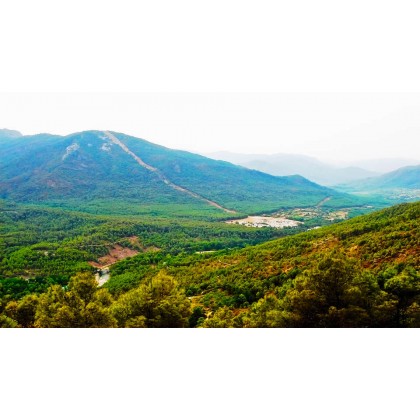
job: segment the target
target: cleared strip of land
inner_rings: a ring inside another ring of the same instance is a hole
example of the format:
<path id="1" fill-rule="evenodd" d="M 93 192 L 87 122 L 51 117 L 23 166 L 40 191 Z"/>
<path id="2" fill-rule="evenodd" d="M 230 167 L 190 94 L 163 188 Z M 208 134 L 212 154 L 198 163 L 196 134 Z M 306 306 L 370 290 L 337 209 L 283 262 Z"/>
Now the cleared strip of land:
<path id="1" fill-rule="evenodd" d="M 137 163 L 146 169 L 156 174 L 157 177 L 164 183 L 170 187 L 176 190 L 189 195 L 201 201 L 205 202 L 211 206 L 215 207 L 228 213 L 235 214 L 236 211 L 225 208 L 219 204 L 213 201 L 207 199 L 194 192 L 189 190 L 174 183 L 167 178 L 159 169 L 152 166 L 143 161 L 139 156 L 134 153 L 120 140 L 113 134 L 108 131 L 104 131 L 105 136 L 112 142 L 120 147 L 128 154 L 134 158 Z"/>

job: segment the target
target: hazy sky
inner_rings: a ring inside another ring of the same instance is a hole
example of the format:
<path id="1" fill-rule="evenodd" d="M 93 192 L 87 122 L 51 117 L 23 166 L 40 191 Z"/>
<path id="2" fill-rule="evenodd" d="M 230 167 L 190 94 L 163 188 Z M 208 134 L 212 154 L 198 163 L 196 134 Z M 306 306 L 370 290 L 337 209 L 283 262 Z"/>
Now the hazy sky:
<path id="1" fill-rule="evenodd" d="M 90 129 L 107 129 L 131 134 L 168 147 L 201 152 L 207 152 L 223 150 L 250 153 L 292 153 L 305 154 L 321 158 L 346 160 L 375 158 L 402 157 L 420 159 L 420 94 L 300 94 L 215 93 L 205 94 L 150 93 L 144 94 L 37 94 L 0 94 L 0 128 L 16 129 L 25 134 L 45 132 L 64 134 Z"/>
<path id="2" fill-rule="evenodd" d="M 45 132 L 64 134 L 87 129 L 108 129 L 132 134 L 169 147 L 205 152 L 224 150 L 252 153 L 300 153 L 328 159 L 362 159 L 386 157 L 403 157 L 420 159 L 420 94 L 399 92 L 420 92 L 420 59 L 417 53 L 420 31 L 416 2 L 398 2 L 355 0 L 350 3 L 329 0 L 289 2 L 266 1 L 256 7 L 255 2 L 219 0 L 206 3 L 189 0 L 132 1 L 78 0 L 58 2 L 53 0 L 1 2 L 0 38 L 3 39 L 0 72 L 0 126 L 19 130 L 26 134 Z M 376 92 L 371 94 L 342 94 L 338 92 Z M 91 92 L 85 94 L 58 92 Z M 256 92 L 289 92 L 260 94 Z M 56 92 L 41 95 L 35 92 Z M 130 92 L 160 92 L 136 94 Z M 34 92 L 13 94 L 5 92 Z M 129 92 L 107 94 L 100 92 Z"/>

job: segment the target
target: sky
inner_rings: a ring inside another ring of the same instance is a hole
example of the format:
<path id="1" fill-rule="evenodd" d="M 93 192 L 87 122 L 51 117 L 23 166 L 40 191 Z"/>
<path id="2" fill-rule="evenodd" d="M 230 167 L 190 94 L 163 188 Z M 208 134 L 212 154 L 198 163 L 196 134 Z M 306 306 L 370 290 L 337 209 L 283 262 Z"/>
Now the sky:
<path id="1" fill-rule="evenodd" d="M 322 159 L 343 161 L 383 158 L 403 158 L 420 159 L 420 94 L 374 93 L 369 94 L 351 93 L 133 93 L 92 93 L 0 93 L 0 128 L 16 129 L 24 134 L 46 132 L 65 135 L 74 132 L 92 129 L 117 131 L 136 136 L 167 147 L 204 153 L 219 151 L 272 154 L 277 153 L 304 154 Z"/>
<path id="2" fill-rule="evenodd" d="M 45 132 L 64 134 L 87 129 L 108 129 L 131 134 L 168 147 L 205 153 L 223 150 L 250 153 L 298 153 L 331 160 L 353 160 L 383 158 L 405 158 L 420 159 L 419 141 L 420 131 L 420 56 L 416 54 L 420 32 L 416 2 L 402 1 L 397 6 L 390 1 L 354 0 L 351 5 L 331 0 L 284 2 L 265 0 L 257 8 L 252 1 L 218 0 L 205 4 L 191 0 L 143 2 L 139 1 L 76 0 L 69 2 L 19 0 L 0 3 L 2 48 L 0 71 L 0 128 L 16 129 L 26 134 Z"/>

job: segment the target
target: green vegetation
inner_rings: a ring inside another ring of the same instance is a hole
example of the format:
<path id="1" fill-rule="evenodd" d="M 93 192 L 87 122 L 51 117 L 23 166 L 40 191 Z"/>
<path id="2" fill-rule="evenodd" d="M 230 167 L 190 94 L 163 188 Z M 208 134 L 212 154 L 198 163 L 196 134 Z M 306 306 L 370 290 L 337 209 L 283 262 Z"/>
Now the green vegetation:
<path id="1" fill-rule="evenodd" d="M 115 300 L 106 289 L 98 289 L 95 279 L 86 272 L 72 277 L 68 286 L 64 288 L 58 285 L 51 286 L 46 292 L 39 295 L 29 295 L 19 301 L 11 301 L 4 307 L 4 313 L 0 315 L 0 327 L 8 327 L 75 328 L 143 327 L 185 327 L 189 325 L 189 318 L 191 314 L 191 305 L 185 294 L 173 278 L 160 274 L 147 283 L 141 285 Z"/>
<path id="2" fill-rule="evenodd" d="M 0 198 L 28 204 L 40 204 L 96 214 L 167 216 L 218 219 L 230 215 L 223 210 L 209 204 L 204 199 L 211 200 L 226 208 L 241 213 L 271 212 L 281 208 L 301 206 L 314 206 L 328 198 L 324 205 L 333 208 L 366 204 L 366 200 L 335 191 L 311 182 L 299 176 L 278 177 L 186 152 L 168 149 L 140 139 L 117 133 L 116 137 L 146 164 L 140 164 L 134 157 L 100 131 L 88 131 L 63 137 L 44 134 L 35 136 L 7 137 L 0 139 Z"/>
<path id="3" fill-rule="evenodd" d="M 71 276 L 81 271 L 93 272 L 94 268 L 88 264 L 89 260 L 97 263 L 99 258 L 107 254 L 116 244 L 140 252 L 134 261 L 160 260 L 168 255 L 191 254 L 198 252 L 215 251 L 252 245 L 290 234 L 294 229 L 277 230 L 273 229 L 254 229 L 217 222 L 136 216 L 95 216 L 83 213 L 30 206 L 23 206 L 0 202 L 0 297 L 7 294 L 14 298 L 20 298 L 24 294 L 42 290 L 43 285 L 67 283 Z M 29 280 L 16 280 L 16 293 L 2 292 L 10 287 L 16 277 L 22 277 Z M 125 263 L 129 264 L 130 258 Z"/>
<path id="4" fill-rule="evenodd" d="M 343 189 L 350 191 L 371 191 L 395 189 L 403 189 L 420 190 L 420 165 L 415 166 L 407 166 L 380 176 L 365 179 L 348 183 L 343 185 Z"/>
<path id="5" fill-rule="evenodd" d="M 420 327 L 420 202 L 397 206 L 322 228 L 239 249 L 221 249 L 213 253 L 172 252 L 171 244 L 163 251 L 141 253 L 132 258 L 121 261 L 112 266 L 110 281 L 99 289 L 90 273 L 75 274 L 67 286 L 61 285 L 58 278 L 44 289 L 26 290 L 17 288 L 2 295 L 0 325 L 7 327 L 88 327 L 93 326 L 114 327 L 296 327 Z M 95 217 L 91 216 L 93 228 L 102 227 Z M 249 232 L 270 232 L 271 229 L 250 230 Z M 237 232 L 247 231 L 241 227 Z M 186 237 L 185 244 L 192 240 Z"/>
<path id="6" fill-rule="evenodd" d="M 0 133 L 0 326 L 9 327 L 339 327 L 419 326 L 419 203 L 394 207 L 336 224 L 341 220 L 370 212 L 390 202 L 388 198 L 355 197 L 317 185 L 299 176 L 277 177 L 185 152 L 165 148 L 124 134 L 89 131 L 64 137 L 45 134 L 26 136 L 5 130 Z M 224 223 L 228 219 L 273 212 L 305 223 L 293 228 L 276 229 L 267 227 L 259 229 Z M 99 288 L 94 275 L 109 271 L 110 279 Z M 411 185 L 418 178 L 410 172 Z"/>
<path id="7" fill-rule="evenodd" d="M 183 290 L 179 288 L 177 283 L 173 278 L 162 273 L 161 272 L 147 282 L 143 282 L 140 286 L 120 296 L 118 300 L 110 308 L 112 314 L 118 322 L 118 326 L 123 327 L 187 327 L 189 324 L 189 318 L 191 314 L 191 305 Z"/>
<path id="8" fill-rule="evenodd" d="M 404 167 L 392 172 L 387 173 L 381 176 L 369 178 L 340 185 L 336 187 L 340 191 L 357 194 L 357 196 L 365 198 L 377 203 L 381 201 L 390 205 L 401 202 L 405 202 L 416 201 L 420 199 L 420 165 L 416 166 L 410 166 Z"/>

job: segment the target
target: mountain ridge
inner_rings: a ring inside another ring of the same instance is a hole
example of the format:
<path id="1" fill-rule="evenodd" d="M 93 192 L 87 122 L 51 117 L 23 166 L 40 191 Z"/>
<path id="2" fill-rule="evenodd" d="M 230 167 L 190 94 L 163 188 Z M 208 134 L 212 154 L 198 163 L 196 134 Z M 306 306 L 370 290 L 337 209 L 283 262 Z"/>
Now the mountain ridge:
<path id="1" fill-rule="evenodd" d="M 219 207 L 221 211 L 257 212 L 274 210 L 292 205 L 315 205 L 327 197 L 332 197 L 327 204 L 333 206 L 339 202 L 356 203 L 357 199 L 316 184 L 299 176 L 277 177 L 258 171 L 240 167 L 227 162 L 216 161 L 193 153 L 171 149 L 126 134 L 109 131 L 90 130 L 63 136 L 44 134 L 3 139 L 0 143 L 0 197 L 25 202 L 45 202 L 49 200 L 115 200 L 130 200 L 140 205 L 150 204 L 169 205 L 181 204 Z"/>
<path id="2" fill-rule="evenodd" d="M 245 154 L 229 152 L 215 152 L 213 153 L 207 153 L 206 156 L 217 159 L 223 160 L 249 168 L 259 170 L 275 176 L 289 176 L 295 174 L 299 174 L 316 183 L 327 186 L 331 186 L 341 182 L 345 182 L 356 179 L 362 179 L 369 176 L 380 175 L 378 173 L 354 166 L 342 167 L 338 167 L 324 162 L 314 157 L 304 155 L 279 153 L 273 154 Z"/>

